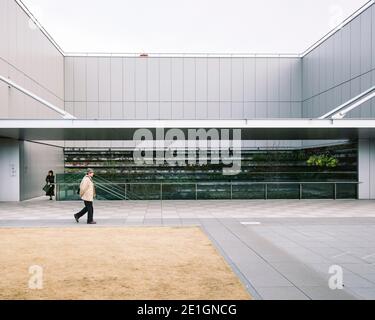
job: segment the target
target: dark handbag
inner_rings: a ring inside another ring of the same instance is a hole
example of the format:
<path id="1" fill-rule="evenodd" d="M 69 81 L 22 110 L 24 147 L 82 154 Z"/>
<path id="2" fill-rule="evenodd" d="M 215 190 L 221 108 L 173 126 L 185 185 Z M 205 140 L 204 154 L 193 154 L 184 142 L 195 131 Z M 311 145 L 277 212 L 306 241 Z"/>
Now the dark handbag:
<path id="1" fill-rule="evenodd" d="M 51 186 L 52 185 L 47 184 L 43 187 L 43 191 L 48 192 L 50 190 Z"/>
<path id="2" fill-rule="evenodd" d="M 77 192 L 78 195 L 80 195 L 80 187 L 78 187 Z"/>

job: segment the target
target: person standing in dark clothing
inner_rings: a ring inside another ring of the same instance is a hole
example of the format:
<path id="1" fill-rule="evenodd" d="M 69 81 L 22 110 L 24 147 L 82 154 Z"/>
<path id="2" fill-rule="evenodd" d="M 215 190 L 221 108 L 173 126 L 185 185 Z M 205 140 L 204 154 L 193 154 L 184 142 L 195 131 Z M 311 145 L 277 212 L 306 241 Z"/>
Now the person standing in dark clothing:
<path id="1" fill-rule="evenodd" d="M 46 192 L 46 196 L 48 196 L 51 198 L 48 200 L 53 200 L 52 197 L 55 196 L 55 191 L 54 193 L 55 187 L 54 182 L 55 184 L 55 179 L 54 174 L 52 170 L 50 170 L 47 175 L 45 181 L 46 179 L 46 182 L 49 187 L 49 188 Z"/>

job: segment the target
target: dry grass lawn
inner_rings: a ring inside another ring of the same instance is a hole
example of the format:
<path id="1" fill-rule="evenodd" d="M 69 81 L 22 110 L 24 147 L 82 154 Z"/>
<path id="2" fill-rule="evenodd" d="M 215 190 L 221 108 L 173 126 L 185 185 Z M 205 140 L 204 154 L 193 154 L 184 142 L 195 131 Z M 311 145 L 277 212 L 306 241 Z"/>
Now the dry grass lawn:
<path id="1" fill-rule="evenodd" d="M 0 299 L 247 299 L 251 298 L 238 279 L 204 233 L 197 227 L 126 227 L 122 228 L 86 227 L 80 228 L 0 228 Z M 43 266 L 43 289 L 29 289 L 28 283 L 31 276 L 28 269 L 32 265 Z"/>

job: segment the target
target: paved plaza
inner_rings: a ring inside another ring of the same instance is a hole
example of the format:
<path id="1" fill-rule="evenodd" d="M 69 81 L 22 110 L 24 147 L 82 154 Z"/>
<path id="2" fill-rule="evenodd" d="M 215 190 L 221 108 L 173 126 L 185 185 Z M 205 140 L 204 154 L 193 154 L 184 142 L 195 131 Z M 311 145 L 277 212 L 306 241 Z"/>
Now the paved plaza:
<path id="1" fill-rule="evenodd" d="M 98 223 L 97 227 L 114 226 L 171 226 L 200 225 L 255 299 L 375 299 L 375 201 L 357 200 L 225 200 L 219 201 L 95 201 L 95 219 Z M 94 228 L 84 223 L 84 219 L 77 225 L 73 219 L 73 214 L 81 209 L 82 203 L 74 201 L 64 202 L 49 201 L 44 197 L 22 202 L 0 202 L 0 227 L 61 227 Z M 344 289 L 331 290 L 328 285 L 329 269 L 333 264 L 343 268 Z"/>

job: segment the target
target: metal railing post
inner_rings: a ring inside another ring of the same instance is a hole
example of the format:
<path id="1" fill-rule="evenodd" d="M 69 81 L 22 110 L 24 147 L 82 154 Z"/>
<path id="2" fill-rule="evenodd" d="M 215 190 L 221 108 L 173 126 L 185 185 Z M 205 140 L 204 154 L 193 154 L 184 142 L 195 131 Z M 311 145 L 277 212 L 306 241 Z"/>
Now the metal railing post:
<path id="1" fill-rule="evenodd" d="M 232 180 L 230 183 L 230 190 L 231 200 L 233 200 L 233 189 Z"/>
<path id="2" fill-rule="evenodd" d="M 197 182 L 195 185 L 195 200 L 197 200 L 197 195 L 198 191 L 197 186 Z"/>
<path id="3" fill-rule="evenodd" d="M 302 183 L 299 183 L 299 200 L 303 199 L 302 198 Z"/>
<path id="4" fill-rule="evenodd" d="M 127 200 L 127 185 L 125 182 L 125 200 Z"/>
<path id="5" fill-rule="evenodd" d="M 338 199 L 337 198 L 337 185 L 338 184 L 334 183 L 334 200 Z"/>
<path id="6" fill-rule="evenodd" d="M 268 186 L 266 182 L 265 187 L 265 200 L 269 199 L 268 198 Z"/>
<path id="7" fill-rule="evenodd" d="M 164 184 L 160 183 L 160 200 L 164 199 L 163 198 L 163 185 Z"/>

